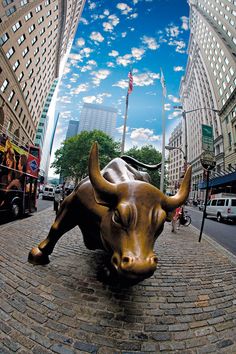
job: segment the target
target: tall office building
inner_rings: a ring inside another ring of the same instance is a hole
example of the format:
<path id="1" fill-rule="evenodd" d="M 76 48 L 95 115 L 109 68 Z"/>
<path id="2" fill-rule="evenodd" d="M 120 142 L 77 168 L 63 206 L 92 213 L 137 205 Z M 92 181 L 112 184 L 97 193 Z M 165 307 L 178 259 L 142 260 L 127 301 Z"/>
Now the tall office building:
<path id="1" fill-rule="evenodd" d="M 187 138 L 188 152 L 188 161 L 193 165 L 192 190 L 192 197 L 194 193 L 194 189 L 198 189 L 199 182 L 203 181 L 203 170 L 200 161 L 200 156 L 202 152 L 202 139 L 201 124 L 213 126 L 215 156 L 216 156 L 216 173 L 223 174 L 230 173 L 230 169 L 236 166 L 236 77 L 236 9 L 234 0 L 189 0 L 190 10 L 190 38 L 188 52 L 188 62 L 185 76 L 181 83 L 180 94 L 184 110 L 186 111 L 187 135 L 184 140 Z M 202 107 L 203 109 L 188 113 L 188 111 L 194 110 Z M 222 179 L 222 187 L 224 182 Z"/>
<path id="2" fill-rule="evenodd" d="M 113 108 L 94 104 L 85 103 L 83 106 L 80 117 L 79 126 L 79 132 L 84 131 L 100 130 L 104 132 L 113 137 L 115 133 L 117 110 Z"/>
<path id="3" fill-rule="evenodd" d="M 79 121 L 77 120 L 70 120 L 69 123 L 66 135 L 66 139 L 70 139 L 69 138 L 77 135 L 78 133 L 79 125 Z"/>
<path id="4" fill-rule="evenodd" d="M 39 128 L 37 139 L 38 143 L 44 140 L 45 129 L 40 130 L 39 122 L 44 123 L 48 102 L 50 91 L 55 83 L 55 79 L 61 75 L 66 58 L 72 44 L 75 33 L 83 8 L 85 0 L 69 0 L 65 1 L 57 0 L 2 0 L 0 3 L 0 125 L 3 129 L 7 130 L 8 134 L 13 134 L 26 143 L 34 143 L 36 135 L 37 128 Z"/>
<path id="5" fill-rule="evenodd" d="M 173 131 L 169 139 L 168 146 L 174 149 L 169 151 L 168 176 L 168 179 L 169 183 L 167 189 L 168 194 L 174 195 L 177 191 L 178 187 L 179 189 L 180 180 L 184 171 L 184 163 L 183 148 L 184 150 L 182 135 L 183 135 L 182 122 L 180 122 Z"/>

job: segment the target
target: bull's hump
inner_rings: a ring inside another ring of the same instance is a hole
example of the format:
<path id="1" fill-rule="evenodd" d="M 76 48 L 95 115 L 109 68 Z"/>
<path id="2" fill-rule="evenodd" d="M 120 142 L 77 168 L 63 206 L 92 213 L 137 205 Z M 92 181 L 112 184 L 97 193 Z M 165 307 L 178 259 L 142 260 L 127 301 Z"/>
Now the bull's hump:
<path id="1" fill-rule="evenodd" d="M 107 180 L 112 183 L 119 183 L 132 181 L 137 180 L 141 181 L 145 180 L 146 181 L 142 172 L 140 172 L 133 167 L 131 166 L 123 160 L 119 158 L 116 158 L 110 162 L 102 171 L 103 177 Z"/>

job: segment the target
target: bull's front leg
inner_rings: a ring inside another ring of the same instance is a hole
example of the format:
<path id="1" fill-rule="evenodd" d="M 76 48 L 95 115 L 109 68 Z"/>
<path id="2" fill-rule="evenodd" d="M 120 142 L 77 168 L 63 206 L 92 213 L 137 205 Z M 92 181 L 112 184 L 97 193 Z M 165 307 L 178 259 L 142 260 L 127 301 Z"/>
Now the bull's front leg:
<path id="1" fill-rule="evenodd" d="M 32 248 L 28 256 L 28 261 L 33 264 L 43 265 L 50 263 L 49 256 L 53 251 L 56 244 L 62 235 L 67 232 L 73 228 L 77 225 L 76 218 L 74 211 L 73 204 L 74 204 L 72 195 L 70 195 L 63 202 L 54 222 L 46 239 L 40 242 L 38 246 Z"/>

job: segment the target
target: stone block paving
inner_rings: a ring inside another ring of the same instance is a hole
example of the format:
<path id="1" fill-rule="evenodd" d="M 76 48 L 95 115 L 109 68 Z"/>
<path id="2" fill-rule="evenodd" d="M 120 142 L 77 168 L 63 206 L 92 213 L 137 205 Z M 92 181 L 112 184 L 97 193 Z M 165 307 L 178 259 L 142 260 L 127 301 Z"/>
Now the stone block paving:
<path id="1" fill-rule="evenodd" d="M 143 353 L 199 353 L 236 353 L 236 265 L 231 258 L 204 239 L 199 244 L 197 233 L 190 227 L 180 229 L 177 235 L 170 233 L 170 225 L 166 223 L 164 231 L 155 244 L 159 260 L 158 269 L 152 277 L 134 286 L 128 286 L 120 283 L 117 278 L 113 281 L 103 280 L 101 276 L 106 257 L 102 251 L 90 251 L 85 248 L 79 228 L 74 229 L 62 237 L 55 249 L 48 266 L 33 266 L 26 261 L 30 248 L 46 237 L 54 217 L 54 212 L 48 209 L 30 217 L 0 226 L 1 255 L 0 260 L 0 353 L 42 354 L 47 353 L 69 354 L 76 353 L 120 354 Z"/>

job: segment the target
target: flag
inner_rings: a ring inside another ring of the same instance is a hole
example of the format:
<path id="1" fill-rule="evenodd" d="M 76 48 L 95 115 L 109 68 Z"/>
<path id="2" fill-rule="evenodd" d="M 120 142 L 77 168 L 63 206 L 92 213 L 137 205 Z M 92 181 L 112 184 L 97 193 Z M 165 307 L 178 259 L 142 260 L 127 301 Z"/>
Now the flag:
<path id="1" fill-rule="evenodd" d="M 128 75 L 129 79 L 128 94 L 130 94 L 133 90 L 133 79 L 132 72 L 131 69 Z"/>
<path id="2" fill-rule="evenodd" d="M 162 87 L 163 96 L 166 97 L 167 93 L 166 89 L 166 85 L 164 77 L 162 70 L 161 71 L 161 78 L 160 79 Z"/>

